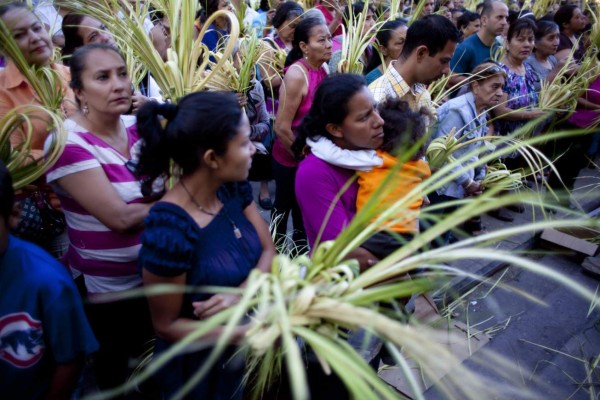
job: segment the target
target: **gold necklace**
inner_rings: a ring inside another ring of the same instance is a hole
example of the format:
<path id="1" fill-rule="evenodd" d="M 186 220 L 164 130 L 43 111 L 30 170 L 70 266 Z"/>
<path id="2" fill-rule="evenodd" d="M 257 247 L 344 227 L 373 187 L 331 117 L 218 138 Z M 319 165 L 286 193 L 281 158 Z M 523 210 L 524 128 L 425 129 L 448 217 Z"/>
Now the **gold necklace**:
<path id="1" fill-rule="evenodd" d="M 208 215 L 215 217 L 220 213 L 218 212 L 211 212 L 207 210 L 199 204 L 185 185 L 181 179 L 180 181 L 181 185 L 185 191 L 188 195 L 193 204 L 197 207 L 198 210 Z M 236 239 L 242 239 L 242 234 L 240 230 L 235 223 L 230 217 L 224 204 L 221 209 L 226 218 L 228 219 L 232 227 L 233 232 Z"/>
<path id="2" fill-rule="evenodd" d="M 183 182 L 181 179 L 180 183 L 183 188 L 188 195 L 193 204 L 195 205 L 197 209 L 206 214 L 214 217 L 219 213 L 217 212 L 211 212 L 207 210 L 201 205 L 199 204 Z"/>

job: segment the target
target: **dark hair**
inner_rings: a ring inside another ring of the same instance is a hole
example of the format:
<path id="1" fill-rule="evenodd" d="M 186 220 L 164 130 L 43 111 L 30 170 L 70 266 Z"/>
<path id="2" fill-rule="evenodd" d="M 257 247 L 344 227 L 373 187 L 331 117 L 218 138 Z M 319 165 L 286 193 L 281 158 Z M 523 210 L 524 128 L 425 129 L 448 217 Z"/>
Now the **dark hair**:
<path id="1" fill-rule="evenodd" d="M 213 14 L 219 10 L 219 6 L 220 0 L 206 0 L 206 8 L 205 6 L 206 13 L 206 17 L 208 18 Z"/>
<path id="2" fill-rule="evenodd" d="M 401 27 L 407 25 L 407 21 L 403 19 L 399 18 L 398 19 L 390 20 L 383 24 L 383 25 L 379 30 L 376 35 L 376 41 L 379 46 L 387 47 L 388 44 L 392 36 L 392 32 Z M 370 57 L 365 73 L 372 71 L 380 65 L 382 61 L 378 51 L 373 51 Z"/>
<path id="3" fill-rule="evenodd" d="M 12 3 L 5 4 L 0 6 L 0 17 L 2 17 L 8 12 L 17 9 L 25 9 L 33 13 L 31 9 L 27 6 L 26 2 L 10 2 Z"/>
<path id="4" fill-rule="evenodd" d="M 457 19 L 457 28 L 460 30 L 469 26 L 470 23 L 472 22 L 480 19 L 480 15 L 476 13 L 466 10 L 465 10 L 461 16 Z"/>
<path id="5" fill-rule="evenodd" d="M 125 63 L 125 59 L 119 51 L 113 47 L 105 44 L 95 43 L 80 47 L 75 51 L 70 59 L 70 72 L 71 76 L 70 87 L 73 89 L 83 89 L 83 83 L 81 78 L 83 70 L 85 69 L 87 57 L 93 51 L 98 50 L 111 51 L 117 54 Z M 79 99 L 75 98 L 78 105 L 79 105 Z"/>
<path id="6" fill-rule="evenodd" d="M 193 172 L 200 166 L 203 151 L 212 149 L 219 155 L 225 154 L 229 142 L 237 135 L 242 113 L 237 97 L 233 93 L 204 91 L 189 94 L 182 98 L 177 105 L 149 101 L 137 112 L 137 125 L 140 136 L 143 140 L 139 162 L 139 172 L 152 178 L 168 173 L 171 158 L 181 168 L 184 176 Z M 164 118 L 167 122 L 164 128 L 160 117 Z"/>
<path id="7" fill-rule="evenodd" d="M 545 20 L 540 20 L 536 22 L 535 40 L 537 41 L 542 39 L 547 35 L 555 31 L 559 30 L 559 29 L 558 25 L 554 22 Z"/>
<path id="8" fill-rule="evenodd" d="M 554 15 L 554 20 L 559 27 L 559 30 L 562 32 L 564 28 L 563 24 L 569 23 L 573 16 L 575 11 L 578 7 L 574 5 L 563 5 L 558 9 Z"/>
<path id="9" fill-rule="evenodd" d="M 510 24 L 507 35 L 507 40 L 509 41 L 516 36 L 520 35 L 524 31 L 531 31 L 535 36 L 536 28 L 536 24 L 532 19 L 528 18 L 521 18 L 514 22 L 515 23 Z"/>
<path id="10" fill-rule="evenodd" d="M 378 111 L 384 122 L 384 135 L 383 144 L 381 150 L 391 154 L 397 154 L 403 149 L 409 148 L 421 140 L 427 131 L 427 127 L 424 115 L 430 116 L 425 107 L 420 113 L 413 112 L 407 102 L 399 99 L 390 97 L 378 104 Z M 409 159 L 413 161 L 422 158 L 425 154 L 424 144 Z"/>
<path id="11" fill-rule="evenodd" d="M 344 10 L 343 15 L 342 22 L 345 28 L 347 28 L 347 23 L 351 16 L 356 19 L 359 14 L 363 12 L 365 6 L 365 2 L 359 1 L 355 2 L 355 3 L 347 5 Z M 374 9 L 370 3 L 368 6 L 368 10 L 374 13 Z"/>
<path id="12" fill-rule="evenodd" d="M 65 44 L 62 50 L 62 55 L 65 56 L 71 56 L 76 49 L 84 45 L 83 39 L 79 33 L 79 27 L 86 15 L 73 13 L 69 13 L 63 18 L 62 29 L 65 40 Z M 69 65 L 69 57 L 64 58 L 65 65 Z"/>
<path id="13" fill-rule="evenodd" d="M 13 181 L 10 172 L 2 161 L 0 161 L 0 215 L 5 219 L 4 223 L 8 225 L 9 219 L 13 209 L 14 198 Z"/>
<path id="14" fill-rule="evenodd" d="M 280 4 L 277 8 L 274 16 L 272 22 L 275 29 L 279 29 L 283 25 L 286 20 L 297 17 L 301 16 L 304 12 L 303 8 L 297 3 L 293 1 L 287 1 L 287 2 Z"/>
<path id="15" fill-rule="evenodd" d="M 460 33 L 452 22 L 445 17 L 438 15 L 429 15 L 415 21 L 408 29 L 406 38 L 401 56 L 402 59 L 407 59 L 414 50 L 420 46 L 425 45 L 429 52 L 429 56 L 434 56 L 439 52 L 443 50 L 448 42 L 458 43 L 460 37 Z"/>
<path id="16" fill-rule="evenodd" d="M 317 18 L 305 18 L 299 23 L 294 32 L 294 37 L 292 43 L 293 46 L 287 56 L 285 64 L 286 67 L 292 64 L 303 57 L 302 49 L 301 51 L 300 47 L 300 42 L 308 43 L 311 31 L 315 26 L 324 25 L 324 23 L 321 19 Z"/>
<path id="17" fill-rule="evenodd" d="M 349 111 L 348 106 L 349 101 L 353 96 L 367 85 L 364 77 L 360 75 L 339 73 L 328 77 L 321 82 L 316 91 L 312 106 L 300 125 L 297 130 L 297 138 L 293 144 L 292 149 L 298 158 L 302 153 L 306 144 L 306 139 L 320 136 L 331 137 L 326 129 L 327 124 L 341 124 L 347 116 Z"/>
<path id="18" fill-rule="evenodd" d="M 259 6 L 258 9 L 262 11 L 266 12 L 270 10 L 269 0 L 260 0 Z"/>

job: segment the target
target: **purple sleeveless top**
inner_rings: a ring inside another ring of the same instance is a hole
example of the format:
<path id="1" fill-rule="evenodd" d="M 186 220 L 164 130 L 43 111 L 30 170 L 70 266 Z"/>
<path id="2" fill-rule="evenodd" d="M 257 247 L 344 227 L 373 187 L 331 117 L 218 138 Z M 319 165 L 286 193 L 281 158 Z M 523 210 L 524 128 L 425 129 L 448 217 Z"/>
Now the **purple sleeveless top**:
<path id="1" fill-rule="evenodd" d="M 323 67 L 317 70 L 314 70 L 310 68 L 304 59 L 300 59 L 290 66 L 288 69 L 293 67 L 301 69 L 306 79 L 308 86 L 307 94 L 303 97 L 294 117 L 291 127 L 293 132 L 295 133 L 297 128 L 308 113 L 312 104 L 316 90 L 321 81 L 327 76 L 327 70 Z M 273 156 L 276 161 L 282 165 L 289 167 L 297 167 L 298 163 L 295 159 L 285 148 L 279 139 L 276 137 L 273 148 Z M 296 64 L 301 64 L 301 66 Z"/>

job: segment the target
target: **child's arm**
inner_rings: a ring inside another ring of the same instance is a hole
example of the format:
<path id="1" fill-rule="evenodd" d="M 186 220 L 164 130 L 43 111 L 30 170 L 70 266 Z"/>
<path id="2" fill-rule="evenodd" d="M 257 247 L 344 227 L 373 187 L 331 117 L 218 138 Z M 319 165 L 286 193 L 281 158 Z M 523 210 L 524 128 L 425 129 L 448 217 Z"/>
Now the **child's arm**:
<path id="1" fill-rule="evenodd" d="M 307 138 L 307 144 L 311 147 L 311 152 L 318 158 L 338 167 L 361 171 L 370 171 L 373 167 L 382 165 L 383 161 L 377 154 L 375 150 L 349 150 L 340 148 L 330 140 L 324 137 L 320 137 L 315 141 Z"/>

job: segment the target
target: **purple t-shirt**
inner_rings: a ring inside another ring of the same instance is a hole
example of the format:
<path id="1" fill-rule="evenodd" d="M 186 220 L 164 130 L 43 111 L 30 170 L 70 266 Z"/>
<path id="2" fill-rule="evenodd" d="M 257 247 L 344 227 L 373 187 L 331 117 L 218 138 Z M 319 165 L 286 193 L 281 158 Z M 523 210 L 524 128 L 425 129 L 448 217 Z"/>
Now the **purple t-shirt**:
<path id="1" fill-rule="evenodd" d="M 574 125 L 581 128 L 585 128 L 592 127 L 595 121 L 600 117 L 600 113 L 598 111 L 585 109 L 578 107 L 576 111 L 572 115 L 569 119 L 569 122 Z M 591 83 L 586 92 L 585 96 L 587 100 L 595 104 L 600 104 L 600 76 Z"/>
<path id="2" fill-rule="evenodd" d="M 355 176 L 355 171 L 334 166 L 310 154 L 299 165 L 295 182 L 295 193 L 302 215 L 310 247 L 313 248 L 321 227 L 326 224 L 320 239 L 321 242 L 335 239 L 345 227 L 349 224 L 356 214 L 356 200 L 358 188 L 358 183 L 354 181 L 335 204 L 330 217 L 325 221 L 326 216 L 336 196 L 348 181 Z"/>

